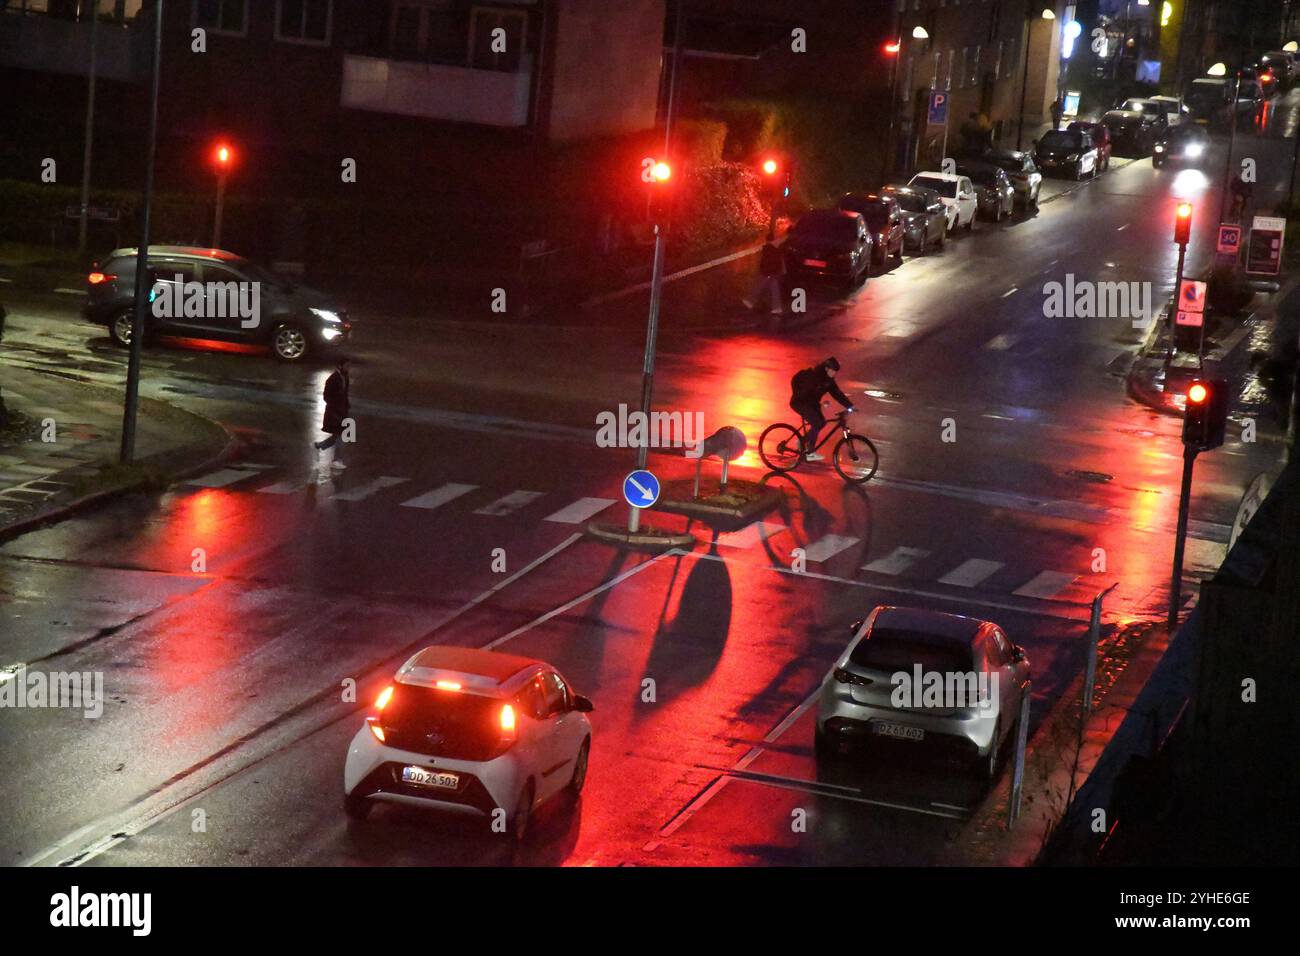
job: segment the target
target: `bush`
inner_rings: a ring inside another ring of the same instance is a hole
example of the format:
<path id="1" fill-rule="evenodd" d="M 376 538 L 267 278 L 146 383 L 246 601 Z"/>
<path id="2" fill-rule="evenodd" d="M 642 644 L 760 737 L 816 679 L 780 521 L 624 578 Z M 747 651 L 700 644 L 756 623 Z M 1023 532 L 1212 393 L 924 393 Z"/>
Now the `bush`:
<path id="1" fill-rule="evenodd" d="M 766 228 L 770 208 L 761 195 L 758 176 L 748 165 L 735 163 L 719 163 L 709 167 L 687 169 L 680 208 L 690 212 L 678 220 L 674 231 L 676 242 L 686 250 L 699 251 L 719 248 L 736 242 Z"/>

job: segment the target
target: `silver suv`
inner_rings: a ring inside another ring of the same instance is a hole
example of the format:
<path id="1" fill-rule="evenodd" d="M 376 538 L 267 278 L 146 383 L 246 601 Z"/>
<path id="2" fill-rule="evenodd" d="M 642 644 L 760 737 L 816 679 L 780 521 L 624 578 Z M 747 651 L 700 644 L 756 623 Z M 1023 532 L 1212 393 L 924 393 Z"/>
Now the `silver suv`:
<path id="1" fill-rule="evenodd" d="M 881 606 L 853 625 L 854 637 L 823 681 L 814 738 L 819 759 L 847 752 L 855 742 L 886 741 L 956 757 L 969 764 L 981 779 L 995 779 L 1004 749 L 1014 742 L 1021 703 L 1030 690 L 1030 669 L 1025 653 L 993 622 L 927 610 Z"/>
<path id="2" fill-rule="evenodd" d="M 162 335 L 267 346 L 280 361 L 297 362 L 313 354 L 335 350 L 347 343 L 352 327 L 345 310 L 323 293 L 298 285 L 228 251 L 193 247 L 150 245 L 148 255 L 150 302 L 145 329 L 145 344 Z M 136 249 L 122 247 L 94 264 L 87 278 L 87 300 L 82 313 L 89 322 L 105 326 L 116 345 L 130 345 L 135 297 Z"/>

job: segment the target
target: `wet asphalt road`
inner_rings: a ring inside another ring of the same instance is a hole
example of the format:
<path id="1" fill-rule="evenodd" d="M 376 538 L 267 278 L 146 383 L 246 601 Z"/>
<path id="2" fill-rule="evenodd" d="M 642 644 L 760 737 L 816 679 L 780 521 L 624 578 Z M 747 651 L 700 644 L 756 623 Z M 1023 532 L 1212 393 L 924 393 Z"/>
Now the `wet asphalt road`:
<path id="1" fill-rule="evenodd" d="M 530 325 L 484 314 L 371 313 L 358 301 L 353 394 L 359 441 L 342 476 L 318 486 L 309 471 L 324 370 L 174 343 L 147 353 L 144 391 L 223 421 L 243 439 L 242 455 L 219 474 L 154 497 L 137 496 L 0 545 L 0 663 L 105 673 L 106 704 L 99 720 L 60 710 L 3 711 L 0 862 L 11 864 L 566 864 L 929 863 L 980 795 L 954 768 L 896 760 L 820 768 L 812 756 L 811 698 L 855 621 L 878 602 L 915 605 L 996 619 L 1028 652 L 1033 668 L 1035 725 L 1079 669 L 1089 599 L 1108 585 L 1107 626 L 1163 615 L 1181 458 L 1177 423 L 1125 399 L 1122 374 L 1142 335 L 1127 318 L 1045 318 L 1043 284 L 1064 279 L 1153 282 L 1158 301 L 1172 286 L 1175 248 L 1169 240 L 1175 195 L 1213 206 L 1218 189 L 1143 160 L 1061 193 L 1034 214 L 955 238 L 942 255 L 907 261 L 848 297 L 816 288 L 809 313 L 776 330 L 677 332 L 674 317 L 711 314 L 719 327 L 749 322 L 733 302 L 742 267 L 688 277 L 667 286 L 655 407 L 704 413 L 707 430 L 734 423 L 751 438 L 739 474 L 760 477 L 752 446 L 765 424 L 787 418 L 788 377 L 798 368 L 831 353 L 883 460 L 878 478 L 850 490 L 825 465 L 802 468 L 760 529 L 703 541 L 691 555 L 625 555 L 579 536 L 586 516 L 624 517 L 619 488 L 634 453 L 594 446 L 594 415 L 639 397 L 644 298 L 633 294 L 568 327 Z M 344 753 L 361 716 L 339 698 L 343 680 L 356 679 L 365 703 L 412 650 L 433 642 L 478 646 L 504 638 L 502 649 L 548 659 L 596 703 L 590 776 L 581 803 L 547 807 L 529 844 L 517 852 L 481 827 L 410 810 L 384 808 L 364 824 L 348 823 L 339 804 Z M 120 383 L 124 357 L 75 316 L 75 300 L 6 294 L 11 315 L 3 359 Z M 1262 422 L 1257 443 L 1229 442 L 1198 464 L 1185 592 L 1218 564 L 1243 488 L 1281 452 L 1276 433 Z M 1259 153 L 1258 205 L 1285 186 L 1296 93 L 1260 136 L 1242 136 L 1237 154 Z M 668 479 L 691 473 L 677 454 L 652 453 L 651 467 Z M 1212 253 L 1212 235 L 1202 228 L 1190 256 L 1195 265 Z M 793 548 L 807 550 L 809 575 L 790 572 Z M 493 549 L 505 550 L 506 573 L 492 571 Z M 806 833 L 789 824 L 798 809 L 808 811 Z M 205 550 L 206 571 L 192 571 L 194 548 Z M 657 687 L 655 703 L 641 700 L 647 676 Z M 1206 170 L 1222 170 L 1221 143 Z"/>

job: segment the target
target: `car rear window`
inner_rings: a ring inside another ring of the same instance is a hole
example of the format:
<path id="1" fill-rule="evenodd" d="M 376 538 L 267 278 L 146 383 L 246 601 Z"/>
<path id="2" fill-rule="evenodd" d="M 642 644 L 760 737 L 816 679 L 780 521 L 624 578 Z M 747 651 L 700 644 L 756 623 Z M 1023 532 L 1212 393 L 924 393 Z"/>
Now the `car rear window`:
<path id="1" fill-rule="evenodd" d="M 1053 131 L 1045 134 L 1040 141 L 1040 147 L 1045 149 L 1058 148 L 1078 149 L 1083 147 L 1083 134 L 1078 131 Z"/>
<path id="2" fill-rule="evenodd" d="M 854 200 L 850 199 L 841 202 L 841 208 L 860 213 L 869 225 L 877 228 L 883 226 L 888 222 L 889 212 L 888 206 L 878 202 L 863 200 Z"/>
<path id="3" fill-rule="evenodd" d="M 925 212 L 927 207 L 923 197 L 914 193 L 893 193 L 893 197 L 902 209 L 912 212 Z"/>
<path id="4" fill-rule="evenodd" d="M 831 239 L 841 241 L 854 241 L 857 236 L 857 227 L 855 219 L 841 215 L 830 217 L 814 214 L 810 214 L 799 220 L 792 231 L 799 238 L 812 238 Z"/>
<path id="5" fill-rule="evenodd" d="M 950 672 L 965 672 L 973 669 L 970 648 L 936 640 L 934 636 L 919 632 L 877 628 L 855 646 L 850 656 L 851 663 L 866 668 L 888 672 L 911 671 L 918 663 L 924 671 Z"/>
<path id="6" fill-rule="evenodd" d="M 380 721 L 390 745 L 400 749 L 455 759 L 476 760 L 490 759 L 500 744 L 500 712 L 505 701 L 462 691 L 444 690 L 396 683 L 393 695 L 382 713 Z"/>
<path id="7" fill-rule="evenodd" d="M 956 181 L 924 176 L 918 176 L 913 179 L 913 185 L 921 186 L 933 189 L 946 198 L 956 198 Z"/>

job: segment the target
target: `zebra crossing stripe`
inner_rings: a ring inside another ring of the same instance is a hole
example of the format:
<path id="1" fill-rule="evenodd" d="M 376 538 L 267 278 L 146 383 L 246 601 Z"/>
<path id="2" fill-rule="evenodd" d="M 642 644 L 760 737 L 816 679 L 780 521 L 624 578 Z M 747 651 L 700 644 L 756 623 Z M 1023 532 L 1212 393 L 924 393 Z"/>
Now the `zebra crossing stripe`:
<path id="1" fill-rule="evenodd" d="M 333 500 L 354 502 L 363 500 L 378 492 L 390 487 L 407 482 L 406 478 L 387 476 L 381 476 L 367 483 L 346 491 L 336 493 L 329 497 Z"/>
<path id="2" fill-rule="evenodd" d="M 301 479 L 287 480 L 279 482 L 257 489 L 259 493 L 279 495 L 287 495 L 296 493 L 306 487 L 308 483 L 308 479 Z"/>
<path id="3" fill-rule="evenodd" d="M 1069 587 L 1077 580 L 1078 576 L 1067 572 L 1053 571 L 1042 571 L 1028 582 L 1012 593 L 1019 596 L 1049 600 L 1054 598 L 1062 591 Z"/>
<path id="4" fill-rule="evenodd" d="M 436 489 L 401 503 L 403 507 L 408 507 L 429 510 L 434 509 L 479 487 L 472 484 L 448 483 Z"/>
<path id="5" fill-rule="evenodd" d="M 898 547 L 884 557 L 863 565 L 862 569 L 874 573 L 895 576 L 901 574 L 917 562 L 931 554 L 928 550 L 906 547 Z"/>
<path id="6" fill-rule="evenodd" d="M 969 559 L 939 579 L 939 583 L 960 587 L 975 587 L 1003 567 L 1003 563 L 984 559 Z"/>
<path id="7" fill-rule="evenodd" d="M 859 538 L 829 534 L 805 546 L 805 559 L 810 562 L 821 562 L 859 543 Z"/>
<path id="8" fill-rule="evenodd" d="M 543 519 L 554 522 L 576 524 L 587 520 L 615 503 L 613 499 L 609 499 L 594 497 L 583 497 Z"/>
<path id="9" fill-rule="evenodd" d="M 770 539 L 787 530 L 786 525 L 770 522 L 756 522 L 739 531 L 721 534 L 718 538 L 718 545 L 741 548 L 749 548 L 757 545 L 764 540 Z"/>
<path id="10" fill-rule="evenodd" d="M 229 468 L 223 469 L 183 482 L 185 486 L 211 489 L 224 487 L 258 474 L 260 471 L 253 470 Z"/>
<path id="11" fill-rule="evenodd" d="M 519 510 L 539 498 L 543 497 L 545 493 L 541 492 L 518 490 L 506 495 L 487 505 L 475 510 L 474 514 L 496 516 L 503 516 Z"/>

